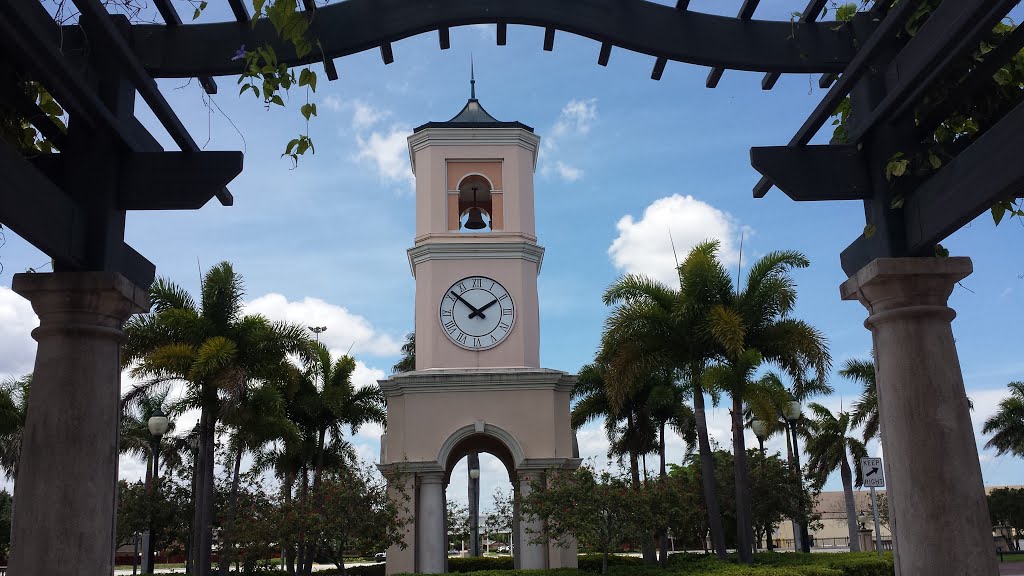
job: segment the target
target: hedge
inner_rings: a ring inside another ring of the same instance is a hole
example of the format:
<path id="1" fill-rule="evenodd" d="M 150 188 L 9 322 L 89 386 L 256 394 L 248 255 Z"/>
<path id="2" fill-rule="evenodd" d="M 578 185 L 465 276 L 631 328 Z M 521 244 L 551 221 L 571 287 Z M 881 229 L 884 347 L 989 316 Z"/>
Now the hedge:
<path id="1" fill-rule="evenodd" d="M 692 575 L 723 576 L 890 576 L 894 574 L 891 553 L 880 558 L 872 553 L 799 554 L 795 553 L 756 553 L 753 565 L 736 565 L 735 555 L 724 562 L 711 555 L 682 553 L 669 556 L 669 565 L 667 569 L 644 565 L 642 559 L 635 557 L 613 555 L 609 557 L 608 576 L 688 576 Z M 601 570 L 601 555 L 597 554 L 579 555 L 579 569 L 523 570 L 511 570 L 511 557 L 449 558 L 449 572 L 473 572 L 475 576 L 591 576 Z M 359 574 L 351 576 L 380 576 L 377 574 Z"/>

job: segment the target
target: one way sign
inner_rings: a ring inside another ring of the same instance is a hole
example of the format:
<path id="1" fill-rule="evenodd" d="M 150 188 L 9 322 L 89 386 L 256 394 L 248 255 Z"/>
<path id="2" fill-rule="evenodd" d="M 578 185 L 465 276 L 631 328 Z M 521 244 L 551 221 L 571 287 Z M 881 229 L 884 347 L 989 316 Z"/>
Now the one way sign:
<path id="1" fill-rule="evenodd" d="M 860 458 L 860 468 L 864 487 L 883 487 L 885 486 L 882 462 L 881 458 L 868 457 Z"/>

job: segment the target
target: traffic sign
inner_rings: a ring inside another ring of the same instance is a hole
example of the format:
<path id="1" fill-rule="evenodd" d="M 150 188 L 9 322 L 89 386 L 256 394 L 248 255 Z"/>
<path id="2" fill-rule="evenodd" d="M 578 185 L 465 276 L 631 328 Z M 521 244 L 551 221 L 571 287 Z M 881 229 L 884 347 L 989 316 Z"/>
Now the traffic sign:
<path id="1" fill-rule="evenodd" d="M 877 457 L 865 457 L 860 459 L 860 468 L 864 487 L 885 487 L 882 459 Z"/>

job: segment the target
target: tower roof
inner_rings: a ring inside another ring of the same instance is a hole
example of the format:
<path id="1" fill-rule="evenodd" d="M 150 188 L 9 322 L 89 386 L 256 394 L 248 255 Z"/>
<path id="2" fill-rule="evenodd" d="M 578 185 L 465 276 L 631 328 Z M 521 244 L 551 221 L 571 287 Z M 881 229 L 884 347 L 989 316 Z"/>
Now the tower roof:
<path id="1" fill-rule="evenodd" d="M 507 122 L 497 120 L 484 109 L 476 97 L 475 90 L 475 76 L 471 62 L 471 94 L 469 100 L 458 114 L 446 122 L 428 122 L 414 129 L 414 133 L 429 128 L 521 128 L 533 133 L 533 128 L 517 121 Z"/>

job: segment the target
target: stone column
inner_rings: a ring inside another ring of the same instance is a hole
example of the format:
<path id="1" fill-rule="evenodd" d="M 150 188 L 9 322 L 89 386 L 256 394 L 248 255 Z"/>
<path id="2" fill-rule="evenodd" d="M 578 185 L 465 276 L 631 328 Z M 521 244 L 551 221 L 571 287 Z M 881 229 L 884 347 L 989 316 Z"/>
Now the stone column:
<path id="1" fill-rule="evenodd" d="M 977 449 L 951 325 L 955 313 L 946 303 L 956 283 L 973 272 L 970 258 L 877 258 L 840 286 L 843 300 L 858 299 L 870 312 L 864 325 L 872 331 L 884 462 L 894 541 L 896 575 L 953 574 L 960 576 L 996 576 L 998 572 Z"/>
<path id="2" fill-rule="evenodd" d="M 118 441 L 120 386 L 120 345 L 124 337 L 122 326 L 130 315 L 149 310 L 149 295 L 119 274 L 98 272 L 19 273 L 14 277 L 12 289 L 30 301 L 41 323 L 31 334 L 38 343 L 16 486 L 9 573 L 13 575 L 46 574 L 56 576 L 112 574 L 113 565 L 118 467 Z"/>
<path id="3" fill-rule="evenodd" d="M 543 530 L 542 522 L 535 517 L 523 515 L 520 519 L 518 534 L 520 557 L 520 569 L 540 569 L 547 568 L 546 555 L 546 545 L 533 542 Z M 531 492 L 531 482 L 538 477 L 543 477 L 543 471 L 520 471 L 519 476 L 519 488 L 521 498 L 525 499 Z"/>
<path id="4" fill-rule="evenodd" d="M 421 473 L 417 474 L 419 486 L 416 500 L 417 510 L 417 536 L 416 541 L 417 573 L 441 573 L 445 572 L 446 555 L 445 512 L 444 505 L 443 472 Z"/>

